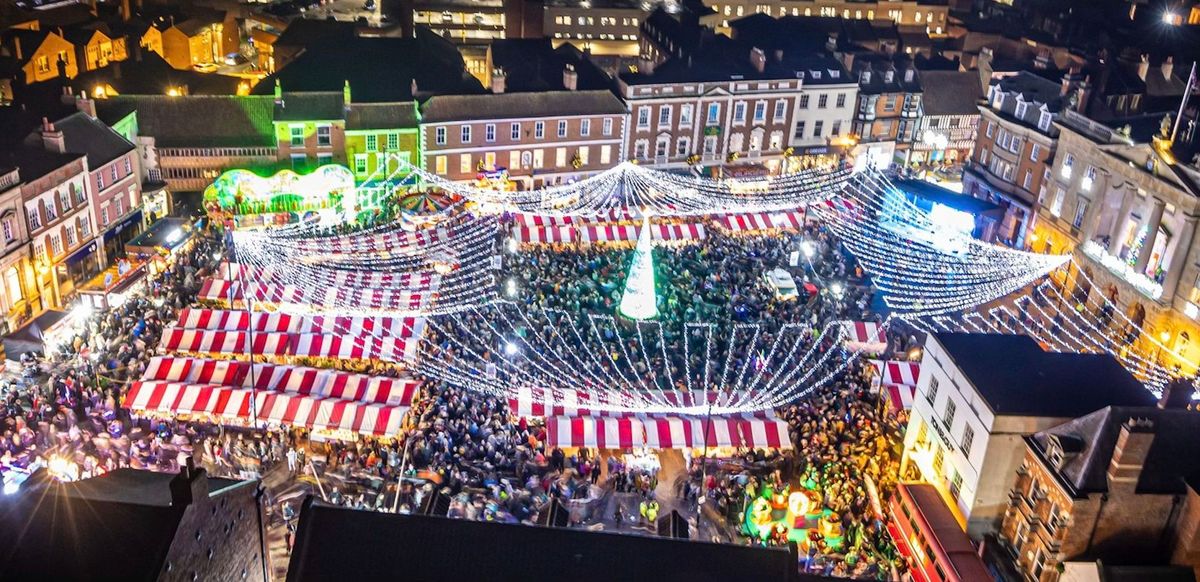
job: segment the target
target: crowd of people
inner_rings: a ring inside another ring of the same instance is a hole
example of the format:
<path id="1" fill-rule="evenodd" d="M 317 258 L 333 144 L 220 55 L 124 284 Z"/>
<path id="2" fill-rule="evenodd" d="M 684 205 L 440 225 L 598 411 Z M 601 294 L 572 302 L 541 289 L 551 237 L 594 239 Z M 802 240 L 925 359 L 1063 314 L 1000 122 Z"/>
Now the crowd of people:
<path id="1" fill-rule="evenodd" d="M 199 286 L 222 257 L 219 233 L 197 233 L 194 244 L 160 275 L 149 279 L 146 294 L 90 316 L 69 341 L 47 359 L 29 360 L 26 378 L 4 386 L 2 466 L 23 469 L 63 456 L 85 477 L 124 466 L 173 471 L 190 456 L 216 476 L 257 476 L 282 466 L 300 483 L 329 502 L 367 510 L 417 512 L 439 505 L 454 518 L 530 523 L 553 521 L 560 505 L 573 523 L 602 522 L 615 517 L 594 511 L 609 494 L 638 494 L 643 515 L 658 512 L 658 470 L 627 466 L 624 459 L 585 450 L 564 451 L 547 446 L 546 428 L 536 419 L 516 418 L 505 399 L 427 377 L 397 438 L 318 443 L 302 430 L 236 430 L 199 419 L 135 418 L 120 406 L 123 391 L 144 372 L 164 329 L 183 307 L 193 305 Z M 712 230 L 703 244 L 655 247 L 661 335 L 643 335 L 617 322 L 568 337 L 551 331 L 569 319 L 581 330 L 597 324 L 592 315 L 612 315 L 618 305 L 632 250 L 612 247 L 524 248 L 506 256 L 501 293 L 514 301 L 455 315 L 427 328 L 424 344 L 452 354 L 473 351 L 495 362 L 505 356 L 485 330 L 501 327 L 500 318 L 525 319 L 520 332 L 543 343 L 608 355 L 598 361 L 611 375 L 635 370 L 646 386 L 681 390 L 699 381 L 715 361 L 741 366 L 758 355 L 734 336 L 736 324 L 755 324 L 766 341 L 776 335 L 798 347 L 840 350 L 831 337 L 810 332 L 781 337 L 792 323 L 814 332 L 839 319 L 874 319 L 872 289 L 836 239 L 817 224 L 798 232 L 745 236 Z M 815 483 L 825 507 L 838 515 L 851 543 L 834 551 L 814 543 L 804 561 L 809 570 L 872 578 L 896 567 L 895 553 L 877 515 L 864 500 L 867 479 L 885 496 L 893 486 L 901 419 L 878 405 L 856 365 L 848 371 L 777 413 L 790 424 L 795 452 L 753 453 L 745 471 L 694 469 L 675 489 L 683 508 L 705 494 L 720 506 L 731 530 L 736 530 L 747 498 L 747 474 L 777 469 L 784 480 Z M 788 271 L 802 288 L 798 298 L 783 297 L 762 276 L 778 267 Z M 710 350 L 697 349 L 698 333 L 689 323 L 713 324 Z M 848 365 L 846 352 L 817 363 L 827 374 Z M 397 374 L 395 367 L 368 366 L 370 374 Z M 294 515 L 294 499 L 282 511 Z"/>

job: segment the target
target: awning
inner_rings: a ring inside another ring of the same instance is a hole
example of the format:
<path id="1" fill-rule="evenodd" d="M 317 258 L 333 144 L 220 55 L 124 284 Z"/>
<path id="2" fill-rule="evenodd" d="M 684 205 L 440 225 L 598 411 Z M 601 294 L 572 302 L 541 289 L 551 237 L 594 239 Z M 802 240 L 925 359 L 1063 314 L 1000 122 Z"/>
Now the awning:
<path id="1" fill-rule="evenodd" d="M 879 353 L 887 349 L 887 340 L 884 329 L 877 322 L 862 322 L 845 321 L 841 322 L 846 333 L 846 347 L 853 350 L 859 350 L 871 353 Z"/>
<path id="2" fill-rule="evenodd" d="M 103 235 L 103 240 L 108 241 L 126 230 L 141 224 L 142 220 L 142 210 L 139 209 L 113 225 L 106 230 Z"/>
<path id="3" fill-rule="evenodd" d="M 180 313 L 175 326 L 180 328 L 234 331 L 244 331 L 249 329 L 252 320 L 254 332 L 320 333 L 352 336 L 419 337 L 423 331 L 424 319 L 411 317 L 295 315 L 279 312 L 249 312 L 242 310 L 230 310 L 199 308 L 185 308 Z"/>
<path id="4" fill-rule="evenodd" d="M 776 418 L 747 415 L 712 416 L 710 420 L 705 417 L 662 415 L 645 416 L 597 417 L 579 416 L 575 417 L 553 416 L 546 418 L 547 444 L 552 447 L 629 448 L 676 449 L 714 447 L 791 449 L 792 445 L 786 422 Z"/>
<path id="5" fill-rule="evenodd" d="M 245 389 L 202 384 L 191 384 L 172 382 L 138 382 L 132 383 L 123 403 L 124 407 L 136 411 L 175 414 L 202 413 L 220 417 L 245 419 L 251 415 L 252 391 Z"/>
<path id="6" fill-rule="evenodd" d="M 299 251 L 305 253 L 334 254 L 357 252 L 375 252 L 395 250 L 412 251 L 417 247 L 427 246 L 448 240 L 451 236 L 450 229 L 442 227 L 413 231 L 393 230 L 383 232 L 303 239 L 297 240 L 294 247 Z"/>
<path id="7" fill-rule="evenodd" d="M 899 384 L 909 386 L 916 386 L 920 378 L 921 364 L 917 362 L 899 361 L 892 361 L 870 360 L 871 365 L 875 367 L 880 376 L 882 384 Z"/>
<path id="8" fill-rule="evenodd" d="M 421 384 L 419 380 L 408 378 L 392 378 L 306 367 L 269 364 L 250 364 L 242 362 L 179 357 L 160 356 L 152 358 L 140 381 L 144 383 L 166 382 L 216 385 L 321 397 L 328 397 L 370 403 L 409 406 Z"/>
<path id="9" fill-rule="evenodd" d="M 912 386 L 897 384 L 884 384 L 883 390 L 887 395 L 888 401 L 892 408 L 897 411 L 911 409 L 915 395 L 916 387 Z"/>
<path id="10" fill-rule="evenodd" d="M 258 417 L 260 421 L 290 426 L 300 426 L 315 430 L 347 431 L 365 435 L 394 437 L 400 434 L 403 418 L 409 407 L 359 403 L 337 399 L 274 393 L 259 393 L 257 403 Z"/>
<path id="11" fill-rule="evenodd" d="M 734 232 L 757 231 L 775 229 L 789 229 L 800 230 L 804 224 L 804 212 L 800 210 L 786 212 L 772 213 L 755 213 L 718 216 L 714 221 L 717 225 Z"/>
<path id="12" fill-rule="evenodd" d="M 416 292 L 402 289 L 353 287 L 349 286 L 323 285 L 318 288 L 308 288 L 291 285 L 235 281 L 213 278 L 204 280 L 198 296 L 199 300 L 218 302 L 243 301 L 247 296 L 254 301 L 276 304 L 305 304 L 328 308 L 362 308 L 409 311 L 422 308 L 434 294 L 426 292 Z"/>
<path id="13" fill-rule="evenodd" d="M 603 224 L 605 225 L 589 225 L 579 228 L 578 234 L 580 242 L 589 243 L 636 241 L 638 237 L 640 226 L 631 224 L 623 225 Z M 653 240 L 668 241 L 702 240 L 707 237 L 703 223 L 682 223 L 680 224 L 650 224 Z"/>
<path id="14" fill-rule="evenodd" d="M 305 270 L 305 277 L 315 282 L 340 287 L 402 289 L 410 291 L 419 291 L 437 289 L 441 277 L 432 271 L 396 273 L 383 271 L 358 271 L 317 268 Z M 235 263 L 222 262 L 214 273 L 217 277 L 236 281 L 247 280 L 259 283 L 280 285 L 288 282 L 290 275 L 277 273 L 273 269 Z"/>
<path id="15" fill-rule="evenodd" d="M 569 226 L 518 226 L 513 228 L 513 236 L 519 243 L 530 244 L 565 244 L 574 242 L 575 236 L 575 230 Z"/>
<path id="16" fill-rule="evenodd" d="M 66 258 L 65 262 L 69 265 L 74 265 L 86 259 L 98 250 L 98 246 L 95 240 L 94 240 L 78 250 Z"/>

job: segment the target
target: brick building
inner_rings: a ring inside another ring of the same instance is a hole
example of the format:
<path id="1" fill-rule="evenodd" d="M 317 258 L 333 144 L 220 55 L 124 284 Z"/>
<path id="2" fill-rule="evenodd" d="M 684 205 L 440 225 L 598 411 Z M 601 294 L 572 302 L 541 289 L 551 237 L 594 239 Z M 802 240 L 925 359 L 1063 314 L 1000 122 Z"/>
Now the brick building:
<path id="1" fill-rule="evenodd" d="M 673 58 L 660 65 L 620 74 L 619 91 L 631 110 L 629 139 L 626 145 L 628 158 L 659 168 L 678 168 L 698 165 L 755 164 L 768 171 L 779 171 L 790 138 L 807 71 L 800 69 L 788 58 L 781 60 L 750 44 L 721 38 L 704 46 L 701 52 L 689 58 Z"/>
<path id="2" fill-rule="evenodd" d="M 1047 195 L 1049 167 L 1057 145 L 1058 128 L 1053 124 L 1068 101 L 1060 85 L 1028 72 L 1021 72 L 992 83 L 988 90 L 986 103 L 979 106 L 981 117 L 973 154 L 963 176 L 963 192 L 1001 205 L 1007 209 L 998 237 L 1016 248 L 1030 248 L 1039 252 L 1062 252 L 1064 243 L 1049 233 L 1039 233 L 1035 238 L 1031 236 L 1042 201 Z"/>
<path id="3" fill-rule="evenodd" d="M 853 131 L 860 139 L 853 154 L 856 167 L 872 167 L 884 169 L 895 163 L 903 163 L 912 144 L 917 139 L 918 117 L 921 109 L 922 89 L 919 72 L 909 60 L 879 55 L 862 55 L 854 60 L 851 74 L 859 82 L 858 99 Z"/>
<path id="4" fill-rule="evenodd" d="M 36 295 L 33 285 L 33 273 L 29 258 L 29 237 L 25 227 L 24 205 L 22 200 L 20 170 L 14 166 L 0 167 L 0 228 L 3 236 L 0 257 L 0 332 L 6 334 L 19 327 L 26 317 L 30 298 Z M 0 164 L 9 164 L 8 160 L 0 159 Z"/>
<path id="5" fill-rule="evenodd" d="M 1015 565 L 1028 579 L 1040 582 L 1059 581 L 1058 564 L 1081 557 L 1113 563 L 1170 563 L 1196 568 L 1200 566 L 1200 539 L 1196 535 L 1200 514 L 1196 485 L 1200 476 L 1200 412 L 1150 407 L 1109 407 L 1027 437 L 1024 457 L 999 536 L 1012 555 Z"/>
<path id="6" fill-rule="evenodd" d="M 204 470 L 186 466 L 176 475 L 122 468 L 94 478 L 65 483 L 56 481 L 43 470 L 31 475 L 15 494 L 0 500 L 0 543 L 11 550 L 0 556 L 0 579 L 74 580 L 99 578 L 126 580 L 245 580 L 267 582 L 271 573 L 266 550 L 266 514 L 259 482 L 209 478 Z"/>
<path id="7" fill-rule="evenodd" d="M 509 93 L 487 95 L 448 95 L 432 97 L 421 106 L 421 151 L 425 169 L 455 181 L 473 181 L 483 173 L 505 170 L 509 178 L 525 189 L 561 183 L 600 172 L 622 162 L 628 114 L 624 104 L 609 91 L 568 91 Z M 498 87 L 493 79 L 493 92 Z"/>
<path id="8" fill-rule="evenodd" d="M 139 234 L 145 224 L 141 206 L 141 183 L 135 145 L 94 116 L 94 103 L 83 99 L 79 104 L 89 110 L 76 112 L 53 123 L 55 132 L 48 132 L 44 126 L 39 139 L 48 150 L 85 154 L 89 173 L 87 188 L 92 221 L 95 226 L 101 268 L 124 256 L 124 243 Z M 83 268 L 77 273 L 81 277 L 91 277 L 99 273 Z"/>

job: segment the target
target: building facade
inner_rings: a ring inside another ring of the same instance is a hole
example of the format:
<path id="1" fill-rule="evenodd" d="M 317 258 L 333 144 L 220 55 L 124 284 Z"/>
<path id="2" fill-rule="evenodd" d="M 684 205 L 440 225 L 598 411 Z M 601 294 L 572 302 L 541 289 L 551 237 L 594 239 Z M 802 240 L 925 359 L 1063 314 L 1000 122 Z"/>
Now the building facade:
<path id="1" fill-rule="evenodd" d="M 900 478 L 916 478 L 936 487 L 965 530 L 974 540 L 997 530 L 1009 500 L 1008 495 L 1024 455 L 1024 437 L 1116 402 L 1124 404 L 1153 404 L 1153 398 L 1110 356 L 1047 353 L 1027 336 L 934 333 L 927 340 L 910 422 L 905 433 Z M 1069 402 L 1038 402 L 1040 391 L 1054 388 L 1065 399 L 1079 393 Z M 997 362 L 1023 362 L 1020 370 L 1001 370 Z"/>
<path id="2" fill-rule="evenodd" d="M 923 91 L 916 133 L 906 164 L 940 164 L 958 166 L 967 161 L 974 147 L 980 118 L 978 102 L 983 95 L 979 76 L 976 72 L 964 71 L 922 71 L 921 75 Z"/>
<path id="3" fill-rule="evenodd" d="M 1049 187 L 1049 165 L 1054 156 L 1057 144 L 1058 128 L 1052 123 L 1059 115 L 1065 101 L 1058 85 L 1030 73 L 1020 73 L 992 84 L 988 90 L 986 104 L 980 104 L 980 124 L 973 153 L 963 173 L 963 192 L 1001 205 L 1006 208 L 1005 216 L 998 233 L 998 238 L 1016 248 L 1030 248 L 1036 252 L 1062 253 L 1066 242 L 1052 232 L 1033 232 L 1039 209 Z"/>
<path id="4" fill-rule="evenodd" d="M 624 104 L 608 91 L 556 91 L 537 93 L 510 93 L 491 95 L 435 96 L 422 105 L 420 150 L 426 170 L 456 181 L 473 181 L 485 174 L 503 171 L 520 187 L 532 188 L 563 183 L 603 171 L 623 162 L 628 113 Z"/>
<path id="5" fill-rule="evenodd" d="M 908 62 L 881 57 L 861 57 L 855 60 L 852 72 L 859 84 L 857 110 L 854 120 L 854 133 L 859 140 L 853 154 L 856 167 L 888 168 L 894 163 L 903 163 L 917 135 L 919 113 L 921 109 L 922 90 L 918 70 Z"/>
<path id="6" fill-rule="evenodd" d="M 1172 156 L 1166 124 L 1144 123 L 1150 128 L 1134 136 L 1122 126 L 1114 128 L 1091 121 L 1078 114 L 1068 114 L 1059 121 L 1059 147 L 1049 167 L 1044 207 L 1039 217 L 1039 230 L 1054 231 L 1061 240 L 1061 252 L 1077 251 L 1083 273 L 1072 272 L 1069 284 L 1080 299 L 1105 297 L 1123 311 L 1128 320 L 1118 318 L 1117 325 L 1146 330 L 1138 336 L 1126 336 L 1143 354 L 1154 354 L 1166 364 L 1183 366 L 1185 373 L 1194 373 L 1200 350 L 1194 339 L 1200 337 L 1200 268 L 1195 263 L 1200 254 L 1195 233 L 1200 214 L 1199 169 Z"/>
<path id="7" fill-rule="evenodd" d="M 22 201 L 20 171 L 14 167 L 0 172 L 0 226 L 3 236 L 3 254 L 0 258 L 0 274 L 3 278 L 3 283 L 0 287 L 0 312 L 4 313 L 0 321 L 0 329 L 6 334 L 18 328 L 32 312 L 28 303 L 36 293 L 33 288 L 33 273 L 29 259 L 29 240 L 23 217 L 26 208 Z"/>
<path id="8" fill-rule="evenodd" d="M 712 0 L 705 3 L 717 13 L 709 19 L 718 32 L 729 33 L 729 23 L 741 17 L 757 14 L 779 17 L 794 16 L 822 17 L 863 20 L 875 22 L 890 22 L 905 29 L 924 31 L 931 35 L 941 36 L 947 34 L 949 6 L 945 3 L 928 2 L 912 0 L 907 1 L 885 0 L 872 1 L 840 0 L 776 0 L 769 3 L 753 2 L 746 0 Z"/>
<path id="9" fill-rule="evenodd" d="M 1200 567 L 1200 545 L 1195 534 L 1200 516 L 1195 482 L 1200 454 L 1192 436 L 1200 427 L 1200 416 L 1193 411 L 1110 407 L 1026 438 L 1026 451 L 998 538 L 1025 579 L 1041 582 L 1058 582 L 1062 563 L 1076 559 L 1120 559 L 1135 555 L 1144 563 L 1168 563 L 1193 568 Z"/>

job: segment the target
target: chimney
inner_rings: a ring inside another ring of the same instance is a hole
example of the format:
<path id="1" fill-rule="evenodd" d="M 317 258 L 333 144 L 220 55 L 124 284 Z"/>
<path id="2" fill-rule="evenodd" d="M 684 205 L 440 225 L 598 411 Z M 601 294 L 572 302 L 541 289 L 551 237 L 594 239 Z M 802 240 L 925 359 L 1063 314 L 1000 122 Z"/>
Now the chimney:
<path id="1" fill-rule="evenodd" d="M 506 89 L 506 75 L 502 68 L 497 68 L 493 69 L 491 77 L 490 86 L 493 94 L 503 94 Z"/>
<path id="2" fill-rule="evenodd" d="M 784 51 L 781 49 L 776 49 L 774 52 L 774 58 L 776 62 L 781 62 L 783 61 Z"/>
<path id="3" fill-rule="evenodd" d="M 1173 69 L 1174 65 L 1172 56 L 1168 56 L 1161 66 L 1162 76 L 1163 74 L 1164 79 L 1169 80 L 1173 77 Z"/>
<path id="4" fill-rule="evenodd" d="M 24 57 L 21 44 L 20 37 L 19 35 L 15 35 L 11 38 L 13 39 L 15 57 L 19 60 L 24 60 Z"/>
<path id="5" fill-rule="evenodd" d="M 348 80 L 345 79 L 343 89 L 343 101 L 344 111 L 348 114 L 351 108 L 352 101 L 351 98 L 351 89 Z"/>
<path id="6" fill-rule="evenodd" d="M 42 117 L 42 127 L 40 131 L 44 148 L 48 151 L 59 153 L 65 153 L 65 138 L 62 132 L 56 128 L 52 122 L 49 122 L 47 118 Z"/>
<path id="7" fill-rule="evenodd" d="M 79 97 L 75 101 L 75 105 L 78 110 L 93 118 L 97 117 L 96 110 L 95 101 L 87 96 L 86 92 L 82 92 Z"/>
<path id="8" fill-rule="evenodd" d="M 1148 418 L 1130 418 L 1121 427 L 1117 442 L 1114 448 L 1107 472 L 1108 485 L 1110 494 L 1118 490 L 1125 493 L 1131 493 L 1135 490 L 1147 456 L 1154 439 L 1154 422 Z"/>
<path id="9" fill-rule="evenodd" d="M 761 49 L 756 47 L 751 49 L 750 54 L 750 62 L 754 69 L 760 74 L 764 72 L 766 63 L 766 57 L 764 51 Z"/>
<path id="10" fill-rule="evenodd" d="M 121 15 L 122 21 L 127 22 L 131 19 L 132 14 L 130 0 L 121 0 Z"/>
<path id="11" fill-rule="evenodd" d="M 1149 69 L 1149 62 L 1148 55 L 1143 54 L 1138 64 L 1137 69 L 1137 75 L 1142 81 L 1146 80 Z"/>
<path id="12" fill-rule="evenodd" d="M 415 77 L 411 79 L 410 88 L 410 92 L 413 98 L 415 99 L 418 93 L 418 83 Z"/>
<path id="13" fill-rule="evenodd" d="M 566 89 L 570 91 L 576 91 L 578 83 L 578 75 L 573 64 L 566 64 L 563 74 L 563 84 Z"/>
<path id="14" fill-rule="evenodd" d="M 826 50 L 832 52 L 836 50 L 837 46 L 837 36 L 834 32 L 828 35 L 825 47 Z"/>
<path id="15" fill-rule="evenodd" d="M 274 85 L 274 101 L 277 106 L 284 106 L 284 101 L 282 95 L 282 91 L 281 84 L 280 80 L 276 77 Z"/>

